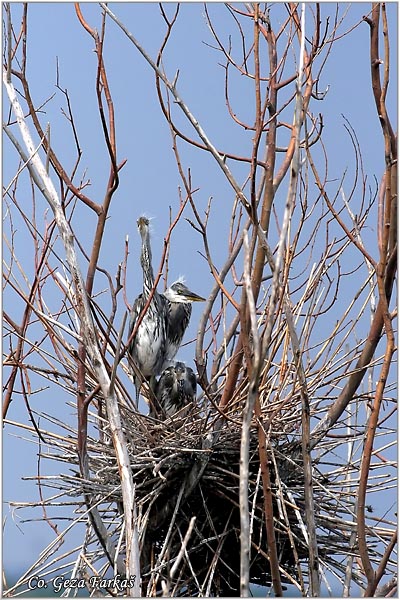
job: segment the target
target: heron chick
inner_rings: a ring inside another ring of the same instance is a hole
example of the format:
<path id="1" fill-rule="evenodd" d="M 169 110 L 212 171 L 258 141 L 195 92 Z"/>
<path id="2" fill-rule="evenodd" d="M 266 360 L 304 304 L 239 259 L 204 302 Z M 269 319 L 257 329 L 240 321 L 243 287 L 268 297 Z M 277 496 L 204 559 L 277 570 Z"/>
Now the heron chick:
<path id="1" fill-rule="evenodd" d="M 165 369 L 156 385 L 156 395 L 158 403 L 158 407 L 161 413 L 166 416 L 172 416 L 185 407 L 193 403 L 196 396 L 197 383 L 195 374 L 191 368 L 186 366 L 183 362 L 178 361 L 174 365 L 170 366 Z"/>
<path id="2" fill-rule="evenodd" d="M 129 352 L 138 372 L 134 369 L 133 374 L 136 391 L 136 400 L 138 401 L 141 382 L 139 375 L 150 381 L 150 387 L 154 389 L 155 377 L 161 374 L 174 358 L 177 352 L 188 325 L 191 314 L 191 302 L 205 300 L 188 289 L 180 279 L 172 285 L 163 295 L 153 290 L 155 281 L 152 263 L 152 257 L 149 228 L 149 219 L 143 216 L 137 220 L 138 229 L 142 240 L 140 262 L 143 274 L 143 290 L 134 303 L 131 313 L 129 331 L 129 337 L 135 328 L 138 320 L 144 309 L 148 305 L 134 337 L 129 346 Z M 149 303 L 150 296 L 153 291 L 152 297 Z"/>

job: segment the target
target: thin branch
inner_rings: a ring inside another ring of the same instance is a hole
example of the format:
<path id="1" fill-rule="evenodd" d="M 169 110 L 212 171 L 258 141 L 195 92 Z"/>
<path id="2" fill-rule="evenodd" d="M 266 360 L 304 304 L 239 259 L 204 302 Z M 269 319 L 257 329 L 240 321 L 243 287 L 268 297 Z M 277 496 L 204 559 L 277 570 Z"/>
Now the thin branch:
<path id="1" fill-rule="evenodd" d="M 250 565 L 250 551 L 249 502 L 248 496 L 249 478 L 249 445 L 250 425 L 258 392 L 258 382 L 261 365 L 260 343 L 257 325 L 256 312 L 250 277 L 250 261 L 249 246 L 247 232 L 244 232 L 243 242 L 245 251 L 244 262 L 244 275 L 245 287 L 249 308 L 254 348 L 254 364 L 246 404 L 243 411 L 243 420 L 240 450 L 240 482 L 239 493 L 240 515 L 240 593 L 241 597 L 250 597 L 249 583 Z"/>

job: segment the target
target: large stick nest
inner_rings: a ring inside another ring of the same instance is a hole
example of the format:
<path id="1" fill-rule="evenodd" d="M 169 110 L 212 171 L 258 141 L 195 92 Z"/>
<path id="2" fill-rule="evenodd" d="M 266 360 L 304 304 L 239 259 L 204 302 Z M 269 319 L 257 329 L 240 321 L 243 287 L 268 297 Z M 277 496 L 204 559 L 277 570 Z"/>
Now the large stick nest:
<path id="1" fill-rule="evenodd" d="M 197 408 L 182 417 L 176 416 L 164 422 L 139 414 L 125 406 L 121 410 L 134 478 L 141 554 L 142 593 L 148 595 L 161 594 L 162 586 L 172 595 L 239 595 L 240 542 L 239 473 L 241 426 L 241 410 L 230 411 L 229 419 L 221 419 L 217 411 Z M 274 509 L 274 525 L 282 583 L 292 583 L 304 590 L 307 583 L 308 532 L 305 523 L 304 494 L 304 473 L 299 435 L 299 399 L 294 397 L 291 404 L 286 403 L 284 412 L 264 411 L 264 426 L 268 442 L 268 466 L 270 471 Z M 351 479 L 358 469 L 358 464 L 348 465 L 341 457 L 342 439 L 333 437 L 314 456 L 313 484 L 319 552 L 321 562 L 339 578 L 344 575 L 349 554 L 357 558 L 355 539 L 355 497 Z M 89 495 L 98 506 L 110 536 L 118 546 L 120 555 L 125 556 L 120 480 L 114 450 L 109 438 L 107 420 L 92 414 L 95 430 L 88 444 L 89 466 L 92 477 L 90 481 L 83 481 L 78 470 L 71 476 L 58 476 L 55 487 L 64 489 L 69 497 Z M 271 577 L 265 526 L 265 512 L 256 423 L 251 427 L 249 474 L 249 506 L 251 538 L 250 581 L 255 584 L 271 585 Z M 382 528 L 371 533 L 370 555 L 378 562 L 383 550 L 378 542 L 388 538 L 388 531 Z M 61 456 L 56 457 L 78 464 L 74 441 L 70 439 Z M 189 529 L 191 535 L 172 577 L 171 570 L 182 548 L 182 542 Z M 85 554 L 95 561 L 103 557 L 98 544 L 95 552 Z M 363 581 L 357 570 L 353 569 L 352 577 L 360 585 Z"/>

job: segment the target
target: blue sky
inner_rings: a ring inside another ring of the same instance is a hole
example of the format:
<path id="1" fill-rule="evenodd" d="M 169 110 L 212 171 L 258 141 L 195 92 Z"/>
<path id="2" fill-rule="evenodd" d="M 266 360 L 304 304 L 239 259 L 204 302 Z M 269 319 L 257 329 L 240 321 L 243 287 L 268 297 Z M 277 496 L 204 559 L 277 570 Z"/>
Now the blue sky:
<path id="1" fill-rule="evenodd" d="M 108 20 L 104 57 L 115 109 L 118 157 L 128 161 L 120 173 L 120 186 L 113 200 L 99 264 L 114 275 L 124 255 L 125 236 L 129 235 L 130 253 L 128 268 L 127 289 L 132 302 L 142 285 L 138 268 L 139 239 L 135 219 L 143 213 L 152 217 L 154 266 L 158 266 L 170 213 L 176 214 L 179 206 L 178 188 L 181 183 L 171 147 L 171 135 L 157 101 L 153 73 L 134 47 L 112 22 Z M 29 3 L 28 66 L 27 71 L 35 104 L 40 105 L 55 93 L 40 115 L 42 124 L 51 123 L 51 144 L 68 172 L 75 162 L 71 130 L 61 111 L 65 108 L 65 98 L 55 87 L 57 61 L 61 88 L 67 88 L 83 153 L 79 169 L 83 178 L 90 180 L 87 194 L 98 202 L 102 200 L 109 172 L 108 158 L 101 131 L 95 96 L 96 57 L 93 51 L 93 39 L 80 27 L 72 3 Z M 364 169 L 371 187 L 381 178 L 384 168 L 383 143 L 370 86 L 369 29 L 363 22 L 350 34 L 336 41 L 323 71 L 320 91 L 328 90 L 322 102 L 312 101 L 311 111 L 324 114 L 324 141 L 329 158 L 329 179 L 335 182 L 348 170 L 344 188 L 350 191 L 354 162 L 351 142 L 345 129 L 346 119 L 355 130 L 360 144 Z M 164 68 L 171 79 L 179 68 L 178 90 L 216 147 L 240 154 L 248 153 L 253 132 L 240 130 L 227 115 L 224 97 L 224 74 L 221 54 L 209 46 L 214 43 L 206 24 L 203 4 L 183 4 L 176 28 L 165 53 Z M 53 537 L 51 529 L 37 522 L 17 526 L 19 518 L 6 504 L 11 500 L 27 500 L 38 495 L 34 485 L 21 477 L 35 474 L 37 465 L 36 449 L 28 436 L 7 425 L 3 433 L 3 516 L 6 520 L 4 562 L 6 573 L 21 572 Z M 185 168 L 190 167 L 199 210 L 205 211 L 209 197 L 213 198 L 209 232 L 212 253 L 216 266 L 221 267 L 226 257 L 232 192 L 212 157 L 180 144 Z M 182 220 L 173 233 L 170 258 L 170 282 L 184 274 L 189 288 L 206 297 L 214 282 L 207 264 L 201 255 L 202 243 L 186 221 Z M 165 26 L 156 3 L 113 3 L 111 7 L 154 59 L 164 37 Z M 75 410 L 50 389 L 32 398 L 32 407 L 48 413 L 55 411 L 60 419 L 75 424 Z M 241 77 L 232 77 L 231 95 L 237 116 L 251 120 L 254 98 Z M 338 33 L 343 33 L 355 25 L 371 7 L 365 3 L 339 4 L 339 12 L 344 18 Z M 75 232 L 89 251 L 95 220 L 89 211 L 80 209 L 80 219 L 74 219 Z M 221 37 L 226 43 L 233 27 L 222 4 L 210 3 L 209 12 Z M 392 64 L 388 106 L 394 129 L 397 110 L 397 48 L 392 48 Z M 8 143 L 4 140 L 3 183 L 7 186 L 17 167 L 16 157 L 8 153 Z M 29 277 L 30 246 L 23 247 L 23 226 L 16 215 L 16 240 Z M 25 406 L 18 397 L 13 401 L 8 416 L 11 421 L 28 422 Z M 100 8 L 95 3 L 82 5 L 83 14 L 92 26 L 100 26 Z M 387 4 L 391 42 L 397 42 L 397 4 Z M 21 305 L 12 295 L 4 294 L 4 307 L 19 322 Z M 185 339 L 194 339 L 202 307 L 194 304 L 192 320 Z M 275 26 L 285 16 L 282 6 L 273 5 L 270 18 Z M 183 347 L 180 356 L 190 364 L 193 359 L 194 344 Z M 239 183 L 244 181 L 248 170 L 242 165 L 235 165 L 234 171 Z M 36 193 L 38 213 L 42 219 L 47 207 L 44 198 Z M 333 14 L 335 5 L 328 3 L 321 6 L 322 18 Z M 12 4 L 14 22 L 19 24 L 20 4 Z M 176 120 L 188 134 L 195 136 L 179 114 Z M 47 460 L 46 471 L 57 473 L 58 464 Z M 105 288 L 105 279 L 98 277 L 95 286 L 97 292 Z M 30 202 L 30 186 L 25 178 L 20 183 L 26 186 L 27 202 Z M 370 230 L 372 244 L 376 234 L 372 220 Z M 312 16 L 307 13 L 307 26 L 311 32 Z M 51 304 L 53 300 L 50 289 L 45 299 Z M 8 104 L 3 96 L 4 111 L 7 118 Z M 167 5 L 166 10 L 171 15 L 175 5 Z M 7 552 L 7 547 L 18 548 L 18 553 Z M 286 190 L 284 186 L 279 193 L 284 197 Z M 125 307 L 119 306 L 121 319 Z M 26 436 L 24 442 L 14 434 Z"/>

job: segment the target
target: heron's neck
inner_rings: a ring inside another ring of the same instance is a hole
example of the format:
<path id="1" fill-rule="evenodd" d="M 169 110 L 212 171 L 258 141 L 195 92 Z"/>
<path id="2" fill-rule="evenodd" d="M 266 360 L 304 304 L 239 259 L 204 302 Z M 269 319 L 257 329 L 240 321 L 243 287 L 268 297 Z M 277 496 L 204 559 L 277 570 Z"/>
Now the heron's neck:
<path id="1" fill-rule="evenodd" d="M 154 276 L 152 264 L 152 255 L 150 245 L 149 235 L 146 235 L 143 240 L 142 244 L 141 259 L 141 264 L 143 272 L 143 291 L 148 294 L 154 286 Z"/>

